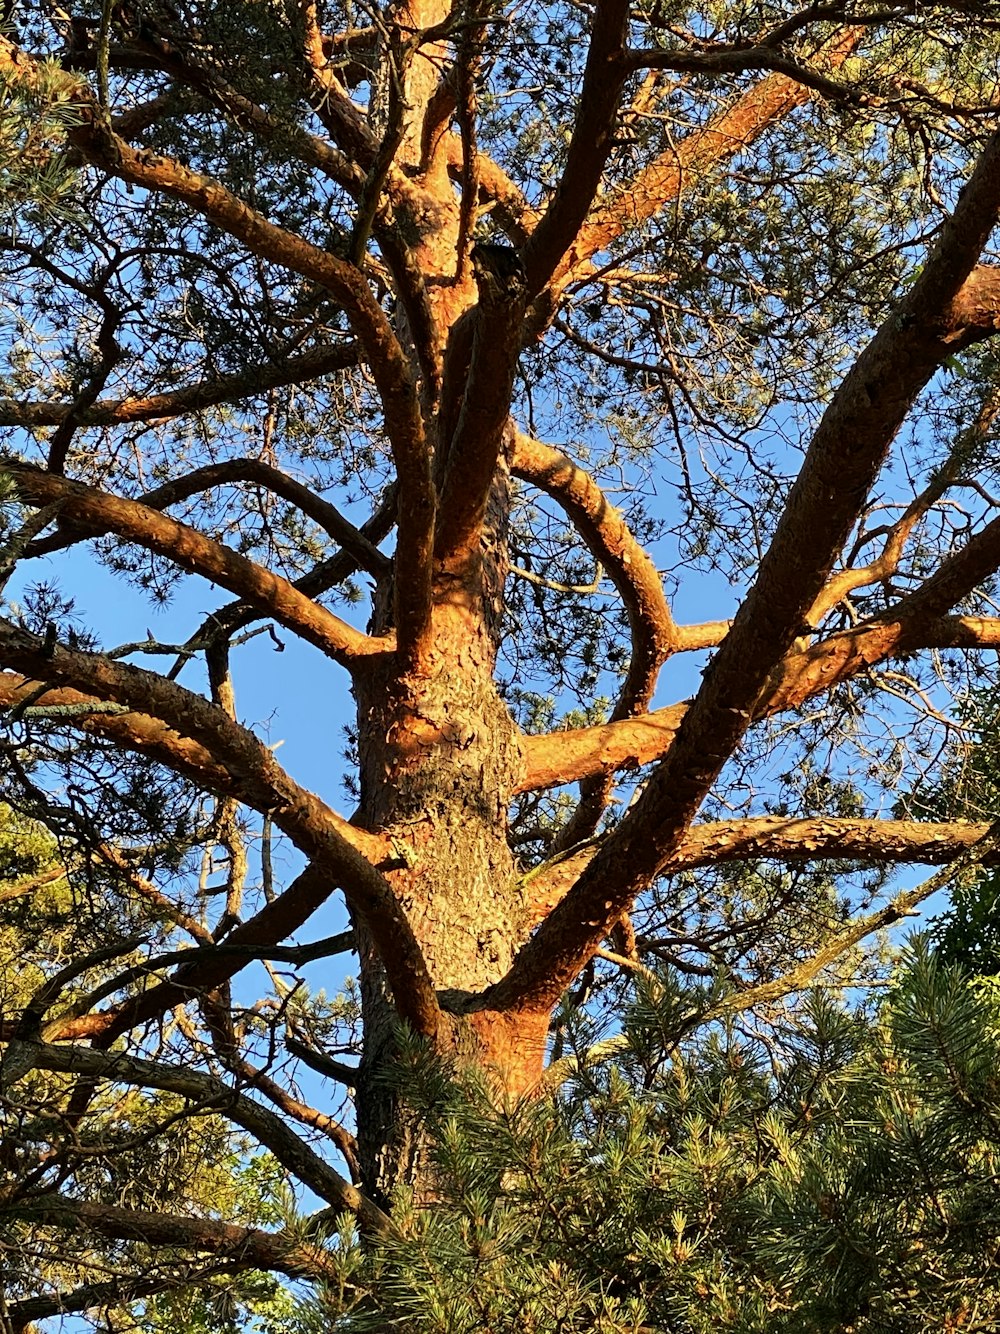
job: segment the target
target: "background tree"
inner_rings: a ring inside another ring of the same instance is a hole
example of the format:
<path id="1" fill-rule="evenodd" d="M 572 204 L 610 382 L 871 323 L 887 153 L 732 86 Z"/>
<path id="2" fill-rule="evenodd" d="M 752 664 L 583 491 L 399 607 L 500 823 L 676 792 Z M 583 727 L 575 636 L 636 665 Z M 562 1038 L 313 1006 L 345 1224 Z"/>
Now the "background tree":
<path id="1" fill-rule="evenodd" d="M 57 838 L 81 935 L 3 1018 L 5 1107 L 54 1098 L 43 1132 L 26 1136 L 10 1203 L 40 1227 L 82 1220 L 104 1237 L 333 1281 L 328 1250 L 289 1230 L 227 1232 L 194 1196 L 166 1224 L 87 1185 L 85 1137 L 122 1089 L 144 1089 L 162 1116 L 221 1115 L 326 1204 L 378 1235 L 400 1185 L 421 1204 L 439 1192 L 418 1110 L 401 1100 L 393 1072 L 403 1031 L 492 1072 L 498 1099 L 536 1090 L 548 1056 L 568 1061 L 574 1006 L 614 1016 L 626 975 L 655 962 L 695 980 L 665 1037 L 735 1014 L 759 1035 L 812 980 L 862 981 L 875 965 L 860 944 L 915 906 L 926 889 L 886 898 L 887 869 L 900 862 L 972 863 L 993 853 L 990 821 L 910 820 L 952 732 L 946 698 L 988 671 L 999 628 L 989 593 L 1000 558 L 993 483 L 994 355 L 1000 288 L 988 247 L 1000 210 L 996 21 L 991 5 L 631 7 L 622 0 L 517 8 L 419 0 L 378 8 L 298 3 L 5 9 L 3 136 L 8 522 L 3 569 L 12 599 L 0 629 L 6 797 Z M 294 635 L 323 659 L 315 710 L 331 757 L 321 796 L 307 790 L 238 714 L 236 687 L 245 644 L 264 624 L 276 653 Z M 66 550 L 165 600 L 190 575 L 231 594 L 179 644 L 160 643 L 145 626 L 115 647 L 33 562 Z M 330 1001 L 278 971 L 356 951 L 359 984 Z M 335 717 L 353 696 L 354 815 L 339 815 Z M 334 895 L 347 904 L 349 933 L 289 943 Z M 681 623 L 696 576 L 711 574 L 724 619 Z M 320 1108 L 301 1096 L 294 1062 L 332 1081 Z M 92 1282 L 46 1294 L 51 1310 L 92 1306 Z M 7 1317 L 16 1327 L 45 1313 L 18 1292 Z M 300 860 L 283 879 L 270 853 L 279 838 Z"/>

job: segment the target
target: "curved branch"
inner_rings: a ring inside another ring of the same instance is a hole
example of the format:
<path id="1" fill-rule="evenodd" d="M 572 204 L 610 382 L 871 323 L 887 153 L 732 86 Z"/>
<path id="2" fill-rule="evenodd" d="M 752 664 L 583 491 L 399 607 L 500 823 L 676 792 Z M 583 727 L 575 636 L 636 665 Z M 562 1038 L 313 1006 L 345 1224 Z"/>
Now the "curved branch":
<path id="1" fill-rule="evenodd" d="M 886 321 L 849 371 L 820 422 L 758 574 L 669 750 L 639 799 L 568 894 L 519 953 L 509 973 L 488 996 L 492 1007 L 533 1012 L 550 1009 L 617 919 L 675 849 L 718 774 L 739 743 L 768 689 L 768 678 L 791 647 L 807 613 L 826 582 L 909 407 L 943 359 L 961 347 L 991 335 L 1000 323 L 1000 280 L 998 270 L 975 264 L 1000 214 L 1000 133 L 991 137 L 925 265 L 895 314 Z"/>
<path id="2" fill-rule="evenodd" d="M 566 513 L 599 563 L 605 566 L 627 610 L 631 635 L 630 667 L 610 719 L 611 723 L 645 712 L 653 695 L 659 670 L 678 643 L 677 629 L 663 591 L 662 582 L 647 552 L 634 538 L 619 512 L 610 504 L 594 480 L 563 453 L 517 431 L 511 464 L 513 472 L 553 497 Z M 594 832 L 610 798 L 613 786 L 610 772 L 584 781 L 575 813 L 560 833 L 555 850 L 571 847 Z"/>
<path id="3" fill-rule="evenodd" d="M 310 890 L 317 893 L 316 876 L 325 882 L 325 898 L 339 885 L 352 909 L 367 923 L 384 964 L 400 1012 L 421 1034 L 434 1034 L 440 1012 L 420 948 L 390 885 L 355 847 L 356 832 L 320 799 L 294 782 L 255 736 L 201 697 L 152 672 L 52 644 L 0 620 L 0 662 L 56 684 L 79 687 L 133 710 L 142 710 L 184 730 L 239 782 L 238 799 L 271 817 L 314 864 Z M 230 943 L 252 943 L 232 932 Z M 263 909 L 257 920 L 278 904 Z"/>
<path id="4" fill-rule="evenodd" d="M 631 533 L 620 512 L 611 505 L 591 476 L 560 451 L 516 431 L 511 466 L 514 474 L 549 494 L 563 508 L 594 556 L 608 572 L 627 610 L 632 637 L 632 651 L 629 669 L 614 716 L 621 719 L 644 710 L 652 697 L 659 668 L 678 645 L 678 632 L 664 594 L 662 582 L 649 555 Z"/>
<path id="5" fill-rule="evenodd" d="M 336 346 L 311 350 L 277 365 L 255 365 L 239 373 L 199 382 L 171 392 L 112 400 L 99 400 L 88 408 L 77 412 L 76 417 L 81 426 L 100 426 L 121 423 L 161 420 L 254 396 L 269 389 L 303 382 L 360 364 L 359 347 L 355 342 Z M 43 402 L 27 403 L 12 399 L 0 399 L 0 426 L 15 426 L 28 428 L 59 425 L 73 409 L 73 405 Z"/>
<path id="6" fill-rule="evenodd" d="M 12 459 L 0 459 L 0 467 L 13 478 L 21 498 L 40 507 L 60 501 L 60 517 L 83 527 L 89 537 L 110 531 L 131 542 L 162 555 L 184 569 L 204 577 L 238 595 L 348 668 L 391 647 L 390 641 L 373 639 L 357 630 L 299 592 L 289 581 L 153 508 L 41 470 Z"/>
<path id="7" fill-rule="evenodd" d="M 135 503 L 160 511 L 193 495 L 226 484 L 251 483 L 262 487 L 299 508 L 354 558 L 358 566 L 377 578 L 385 575 L 391 566 L 390 560 L 333 505 L 318 495 L 314 489 L 261 460 L 250 458 L 237 458 L 201 467 L 178 477 L 139 497 Z M 25 556 L 31 557 L 49 553 L 81 540 L 80 535 L 55 532 L 50 538 L 33 541 L 25 550 Z"/>
<path id="8" fill-rule="evenodd" d="M 329 1203 L 356 1215 L 362 1227 L 375 1234 L 384 1231 L 389 1222 L 382 1210 L 338 1173 L 290 1129 L 279 1116 L 210 1074 L 128 1055 L 75 1046 L 62 1046 L 39 1042 L 30 1044 L 34 1068 L 175 1093 L 193 1101 L 205 1110 L 217 1111 L 250 1133 L 299 1179 Z"/>
<path id="9" fill-rule="evenodd" d="M 205 746 L 177 732 L 167 723 L 142 711 L 131 711 L 100 698 L 71 688 L 54 689 L 33 677 L 0 671 L 0 710 L 64 724 L 90 735 L 104 738 L 165 765 L 184 777 L 225 795 L 237 795 L 238 782 Z"/>

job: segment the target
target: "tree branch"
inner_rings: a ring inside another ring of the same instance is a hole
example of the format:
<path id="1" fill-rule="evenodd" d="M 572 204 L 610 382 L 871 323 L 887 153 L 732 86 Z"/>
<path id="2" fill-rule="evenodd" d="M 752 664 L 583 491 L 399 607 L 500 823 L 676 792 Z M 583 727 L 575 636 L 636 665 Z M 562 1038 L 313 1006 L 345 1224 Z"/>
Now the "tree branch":
<path id="1" fill-rule="evenodd" d="M 452 439 L 442 441 L 446 462 L 437 525 L 436 558 L 440 569 L 448 579 L 474 584 L 480 556 L 480 540 L 489 498 L 508 427 L 512 390 L 518 360 L 525 299 L 522 275 L 512 282 L 512 290 L 493 291 L 490 280 L 479 281 L 479 306 L 465 318 L 474 320 L 470 365 L 464 384 L 464 395 Z M 452 355 L 461 355 L 456 346 Z M 458 343 L 462 333 L 456 329 Z"/>
<path id="2" fill-rule="evenodd" d="M 250 458 L 236 458 L 202 467 L 177 477 L 140 497 L 135 503 L 160 511 L 195 494 L 228 484 L 248 483 L 260 486 L 292 504 L 319 526 L 355 559 L 358 567 L 378 578 L 384 576 L 391 566 L 390 560 L 334 506 L 317 494 L 315 490 L 261 460 Z M 25 549 L 25 556 L 32 557 L 48 553 L 80 540 L 80 534 L 62 534 L 58 532 L 47 539 L 36 540 Z"/>
<path id="3" fill-rule="evenodd" d="M 436 1031 L 439 1009 L 420 948 L 390 885 L 357 849 L 354 836 L 357 832 L 315 795 L 296 784 L 255 736 L 201 697 L 153 673 L 92 654 L 45 644 L 38 637 L 0 620 L 0 662 L 57 684 L 81 687 L 131 709 L 146 708 L 153 715 L 181 727 L 239 782 L 239 800 L 270 816 L 315 865 L 312 874 L 326 881 L 325 898 L 339 885 L 351 906 L 367 923 L 384 964 L 401 1014 L 420 1032 L 431 1035 Z M 234 932 L 230 943 L 243 943 Z"/>
<path id="4" fill-rule="evenodd" d="M 701 1027 L 727 1015 L 741 1013 L 760 1005 L 772 1004 L 787 995 L 802 991 L 824 970 L 836 962 L 844 953 L 867 937 L 911 914 L 919 904 L 946 886 L 962 871 L 986 862 L 995 863 L 1000 842 L 1000 821 L 989 825 L 970 826 L 976 833 L 956 855 L 952 854 L 945 866 L 912 890 L 902 892 L 883 907 L 852 922 L 812 956 L 778 978 L 743 990 L 729 993 L 706 1010 L 691 1017 L 689 1028 Z M 581 1061 L 574 1055 L 551 1063 L 541 1081 L 543 1089 L 551 1092 L 583 1066 L 611 1059 L 628 1049 L 628 1039 L 622 1035 L 615 1035 L 594 1045 Z"/>
<path id="5" fill-rule="evenodd" d="M 576 242 L 595 197 L 613 144 L 615 120 L 628 69 L 625 58 L 629 19 L 629 0 L 597 0 L 593 15 L 589 48 L 576 121 L 567 155 L 566 164 L 556 191 L 522 253 L 529 299 L 542 290 L 572 245 L 574 259 L 577 254 Z"/>
<path id="6" fill-rule="evenodd" d="M 654 69 L 693 74 L 738 74 L 753 70 L 767 70 L 782 75 L 792 82 L 821 95 L 829 100 L 848 105 L 868 105 L 874 100 L 849 86 L 838 82 L 769 46 L 735 48 L 715 47 L 697 51 L 667 50 L 660 48 L 627 51 L 626 60 L 631 70 Z"/>
<path id="7" fill-rule="evenodd" d="M 890 656 L 927 648 L 1000 648 L 1000 618 L 965 616 L 936 616 L 915 628 L 896 609 L 879 622 L 870 621 L 819 642 L 802 652 L 788 654 L 775 670 L 771 691 L 754 712 L 754 720 L 797 706 L 857 672 Z M 526 766 L 515 792 L 539 790 L 622 769 L 634 769 L 664 757 L 689 706 L 683 701 L 635 718 L 591 727 L 520 738 Z M 703 648 L 721 642 L 727 622 L 720 622 L 718 633 L 705 633 Z M 1000 565 L 999 547 L 987 573 L 993 573 Z M 953 600 L 957 601 L 970 590 L 966 588 Z M 678 627 L 682 636 L 690 627 Z"/>
<path id="8" fill-rule="evenodd" d="M 149 1089 L 162 1089 L 192 1100 L 203 1111 L 217 1111 L 248 1132 L 272 1152 L 279 1161 L 326 1201 L 357 1216 L 363 1229 L 377 1234 L 388 1226 L 388 1217 L 367 1197 L 332 1168 L 287 1126 L 279 1116 L 210 1074 L 119 1053 L 113 1053 L 72 1045 L 62 1046 L 45 1043 L 33 1043 L 34 1068 L 65 1073 Z"/>
<path id="9" fill-rule="evenodd" d="M 254 396 L 267 389 L 309 381 L 359 364 L 359 347 L 353 342 L 326 348 L 314 349 L 275 365 L 257 364 L 239 373 L 199 382 L 167 393 L 137 396 L 118 400 L 99 400 L 89 407 L 76 410 L 76 419 L 82 427 L 161 420 Z M 17 426 L 29 429 L 42 426 L 58 426 L 75 407 L 69 404 L 0 399 L 0 426 Z"/>
<path id="10" fill-rule="evenodd" d="M 434 491 L 416 384 L 406 355 L 362 274 L 351 264 L 272 223 L 217 182 L 190 169 L 177 160 L 149 150 L 137 150 L 106 128 L 91 90 L 81 81 L 66 73 L 58 80 L 66 101 L 76 109 L 82 123 L 68 135 L 81 157 L 128 183 L 181 200 L 209 222 L 241 242 L 251 253 L 305 276 L 331 292 L 344 309 L 367 358 L 380 399 L 399 484 L 397 561 L 396 616 L 400 650 L 405 655 L 422 651 L 429 634 L 434 517 Z M 0 71 L 13 86 L 35 91 L 39 83 L 38 63 L 6 38 L 0 37 Z"/>
<path id="11" fill-rule="evenodd" d="M 1000 309 L 998 271 L 974 266 L 1000 214 L 1000 134 L 989 141 L 921 273 L 896 311 L 884 324 L 848 372 L 819 425 L 758 574 L 668 752 L 637 802 L 568 894 L 521 951 L 508 974 L 487 997 L 491 1008 L 537 1011 L 551 1007 L 617 919 L 670 856 L 718 774 L 748 728 L 771 674 L 801 631 L 804 618 L 823 587 L 912 402 L 945 356 L 996 331 Z"/>
<path id="12" fill-rule="evenodd" d="M 615 722 L 644 712 L 652 698 L 660 667 L 677 645 L 677 630 L 663 591 L 662 582 L 647 552 L 634 538 L 619 512 L 611 505 L 591 477 L 559 451 L 517 431 L 511 471 L 553 497 L 561 505 L 599 563 L 606 568 L 626 608 L 631 632 L 631 654 L 628 672 L 609 722 Z M 597 827 L 612 792 L 611 772 L 585 779 L 574 814 L 561 831 L 554 850 L 559 851 L 589 837 Z"/>
<path id="13" fill-rule="evenodd" d="M 744 151 L 769 126 L 809 99 L 810 90 L 783 74 L 768 75 L 719 114 L 648 164 L 581 226 L 571 251 L 554 270 L 553 280 L 533 315 L 535 327 L 543 327 L 554 314 L 560 295 L 570 283 L 582 280 L 592 272 L 591 257 L 609 247 L 618 237 L 648 220 L 680 196 L 687 183 Z M 868 30 L 861 25 L 840 30 L 823 49 L 822 59 L 829 68 L 836 69 L 850 56 Z"/>
<path id="14" fill-rule="evenodd" d="M 659 669 L 678 644 L 678 633 L 657 571 L 647 552 L 633 536 L 619 511 L 611 505 L 591 476 L 560 451 L 516 431 L 511 465 L 513 473 L 549 494 L 562 507 L 596 559 L 606 569 L 625 605 L 632 637 L 632 651 L 629 669 L 614 716 L 626 717 L 644 710 L 652 697 Z"/>
<path id="15" fill-rule="evenodd" d="M 763 816 L 740 820 L 704 822 L 692 825 L 662 869 L 663 874 L 674 874 L 721 863 L 772 860 L 788 863 L 831 860 L 887 864 L 943 864 L 973 846 L 989 832 L 990 825 L 980 822 L 925 822 L 871 818 Z M 599 842 L 592 841 L 534 869 L 525 880 L 531 920 L 539 923 L 567 893 L 598 850 Z M 986 864 L 996 864 L 1000 859 L 994 851 L 983 857 Z"/>
<path id="16" fill-rule="evenodd" d="M 13 478 L 21 498 L 40 507 L 60 501 L 62 520 L 81 525 L 89 536 L 109 531 L 148 550 L 161 554 L 183 569 L 196 573 L 238 595 L 345 667 L 356 669 L 359 662 L 390 649 L 391 641 L 372 639 L 299 592 L 290 582 L 218 542 L 140 502 L 122 498 L 35 468 L 14 459 L 0 457 L 0 468 Z M 297 491 L 300 485 L 285 478 L 282 489 Z M 275 470 L 266 470 L 278 479 L 283 476 Z M 216 465 L 224 475 L 228 465 Z"/>

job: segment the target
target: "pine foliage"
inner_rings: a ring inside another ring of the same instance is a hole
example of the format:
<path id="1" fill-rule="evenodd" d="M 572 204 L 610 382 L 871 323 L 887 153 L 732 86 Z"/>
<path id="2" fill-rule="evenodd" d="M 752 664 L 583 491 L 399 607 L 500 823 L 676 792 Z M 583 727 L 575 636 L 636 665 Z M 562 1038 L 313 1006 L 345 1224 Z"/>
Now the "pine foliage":
<path id="1" fill-rule="evenodd" d="M 955 965 L 942 964 L 919 939 L 910 947 L 886 1002 L 868 1019 L 817 990 L 768 1045 L 733 1027 L 708 1026 L 661 1053 L 662 1065 L 650 1080 L 648 1043 L 574 1077 L 554 1099 L 525 1101 L 495 1109 L 495 1091 L 473 1072 L 449 1072 L 411 1046 L 400 1080 L 434 1138 L 438 1196 L 429 1210 L 397 1198 L 392 1236 L 368 1257 L 348 1228 L 334 1247 L 347 1282 L 301 1315 L 307 1326 L 340 1331 L 398 1330 L 413 1334 L 566 1334 L 573 1330 L 609 1334 L 803 1334 L 921 1334 L 950 1329 L 993 1329 L 1000 1318 L 1000 1281 L 995 1262 L 1000 1226 L 996 1176 L 1000 1160 L 998 1010 Z"/>

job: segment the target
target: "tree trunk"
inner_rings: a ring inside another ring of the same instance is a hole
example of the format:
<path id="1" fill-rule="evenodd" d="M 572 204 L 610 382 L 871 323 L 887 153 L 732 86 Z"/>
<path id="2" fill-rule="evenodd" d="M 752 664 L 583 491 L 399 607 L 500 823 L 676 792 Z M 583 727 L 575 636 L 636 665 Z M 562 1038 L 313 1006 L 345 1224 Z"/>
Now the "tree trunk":
<path id="1" fill-rule="evenodd" d="M 504 567 L 507 477 L 495 489 L 478 584 L 488 595 L 439 600 L 431 669 L 419 679 L 399 680 L 393 660 L 387 660 L 357 687 L 361 786 L 360 822 L 366 827 L 390 835 L 399 867 L 388 872 L 421 947 L 446 1014 L 437 1045 L 442 1055 L 463 1053 L 495 1069 L 503 1087 L 522 1088 L 540 1073 L 545 1027 L 534 1016 L 522 1026 L 486 1012 L 470 1014 L 469 999 L 503 977 L 529 928 L 525 900 L 507 838 L 507 812 L 522 762 L 517 729 L 495 686 L 494 670 Z M 422 1196 L 433 1192 L 433 1183 L 426 1179 L 419 1131 L 395 1094 L 392 1076 L 399 1022 L 378 956 L 363 927 L 359 926 L 360 980 L 366 1041 L 357 1097 L 359 1151 L 365 1188 L 382 1201 L 395 1184 L 406 1183 Z"/>

